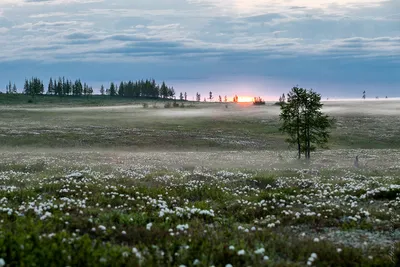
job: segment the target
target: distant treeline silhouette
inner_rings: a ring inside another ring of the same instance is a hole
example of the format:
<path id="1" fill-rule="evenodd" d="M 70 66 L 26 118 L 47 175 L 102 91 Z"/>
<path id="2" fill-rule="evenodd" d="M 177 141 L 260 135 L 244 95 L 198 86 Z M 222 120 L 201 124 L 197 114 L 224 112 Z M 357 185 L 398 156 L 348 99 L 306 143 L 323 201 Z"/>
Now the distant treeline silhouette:
<path id="1" fill-rule="evenodd" d="M 100 95 L 109 95 L 110 97 L 117 96 L 131 98 L 137 98 L 141 97 L 152 98 L 159 98 L 170 99 L 175 98 L 176 94 L 174 88 L 167 86 L 165 81 L 158 85 L 154 79 L 145 79 L 147 80 L 129 81 L 122 81 L 118 84 L 111 81 L 107 89 L 101 84 L 100 91 Z M 94 91 L 92 86 L 85 83 L 82 83 L 80 79 L 74 81 L 60 77 L 57 79 L 50 78 L 47 87 L 45 87 L 44 82 L 40 79 L 36 77 L 32 77 L 31 79 L 25 79 L 23 91 L 22 93 L 33 97 L 44 94 L 48 95 L 63 96 L 92 96 Z M 17 93 L 15 83 L 12 87 L 10 82 L 6 87 L 6 94 L 13 94 Z M 181 93 L 179 95 L 179 100 L 187 100 L 187 93 Z"/>

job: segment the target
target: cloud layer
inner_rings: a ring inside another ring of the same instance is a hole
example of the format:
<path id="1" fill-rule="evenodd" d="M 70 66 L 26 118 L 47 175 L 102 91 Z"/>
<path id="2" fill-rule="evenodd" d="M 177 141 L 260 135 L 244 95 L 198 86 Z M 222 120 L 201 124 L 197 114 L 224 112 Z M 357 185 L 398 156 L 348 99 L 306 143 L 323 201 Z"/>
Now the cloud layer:
<path id="1" fill-rule="evenodd" d="M 400 94 L 400 36 L 400 2 L 396 0 L 323 0 L 319 1 L 303 0 L 282 1 L 272 0 L 161 0 L 111 1 L 103 0 L 0 0 L 0 84 L 5 84 L 9 78 L 21 82 L 25 76 L 38 75 L 47 79 L 49 75 L 79 76 L 99 84 L 105 80 L 137 79 L 151 77 L 175 81 L 186 86 L 193 80 L 212 80 L 224 85 L 226 80 L 235 81 L 242 84 L 250 84 L 263 94 L 264 88 L 281 90 L 291 85 L 300 84 L 322 87 L 326 95 L 334 89 L 341 94 L 356 95 L 362 86 L 381 93 L 384 89 L 389 94 Z"/>

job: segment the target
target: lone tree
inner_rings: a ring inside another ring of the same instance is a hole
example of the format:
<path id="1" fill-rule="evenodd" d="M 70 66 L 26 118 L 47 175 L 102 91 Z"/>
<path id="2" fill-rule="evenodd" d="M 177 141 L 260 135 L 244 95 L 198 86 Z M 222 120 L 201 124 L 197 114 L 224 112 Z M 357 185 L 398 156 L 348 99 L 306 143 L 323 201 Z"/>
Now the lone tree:
<path id="1" fill-rule="evenodd" d="M 306 159 L 310 159 L 311 151 L 315 150 L 317 146 L 325 149 L 330 136 L 329 129 L 333 127 L 335 120 L 322 113 L 321 109 L 323 105 L 321 102 L 321 95 L 311 90 L 295 87 L 287 94 L 287 104 L 281 106 L 281 110 L 280 119 L 283 123 L 280 129 L 280 131 L 289 135 L 289 137 L 285 140 L 292 146 L 297 145 L 298 157 L 300 159 L 303 152 Z"/>

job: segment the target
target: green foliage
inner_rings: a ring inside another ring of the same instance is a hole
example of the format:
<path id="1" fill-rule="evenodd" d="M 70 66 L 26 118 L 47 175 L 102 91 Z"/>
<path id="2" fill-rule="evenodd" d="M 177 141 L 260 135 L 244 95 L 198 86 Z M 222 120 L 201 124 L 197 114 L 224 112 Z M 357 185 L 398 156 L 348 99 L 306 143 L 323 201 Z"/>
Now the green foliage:
<path id="1" fill-rule="evenodd" d="M 286 141 L 290 145 L 297 145 L 298 155 L 300 159 L 302 151 L 305 155 L 305 158 L 310 159 L 310 152 L 315 150 L 317 146 L 324 148 L 326 148 L 330 135 L 329 129 L 333 127 L 335 121 L 322 113 L 321 110 L 323 105 L 321 102 L 321 96 L 312 90 L 302 89 L 304 88 L 293 87 L 287 96 L 287 101 L 285 105 L 281 105 L 281 110 L 280 119 L 283 123 L 280 129 L 280 131 L 289 135 Z"/>
<path id="2" fill-rule="evenodd" d="M 67 159 L 65 167 L 41 166 L 40 161 L 13 163 L 1 162 L 0 167 L 2 185 L 15 186 L 17 190 L 0 192 L 3 210 L 0 214 L 1 227 L 0 236 L 0 258 L 4 260 L 7 266 L 177 266 L 181 265 L 192 266 L 198 261 L 199 266 L 225 266 L 229 264 L 236 266 L 305 266 L 312 252 L 318 254 L 312 266 L 397 266 L 400 253 L 400 244 L 393 243 L 393 258 L 388 257 L 388 244 L 381 247 L 378 242 L 370 243 L 361 249 L 335 241 L 346 241 L 346 234 L 358 231 L 374 231 L 377 227 L 364 217 L 357 221 L 338 221 L 349 213 L 342 210 L 347 201 L 341 202 L 342 208 L 322 207 L 306 201 L 302 207 L 323 215 L 321 216 L 302 216 L 297 219 L 284 214 L 284 210 L 301 211 L 301 204 L 295 200 L 304 201 L 303 195 L 310 201 L 323 201 L 316 192 L 328 186 L 327 182 L 322 187 L 303 190 L 303 186 L 294 175 L 294 170 L 280 170 L 259 172 L 252 176 L 236 173 L 206 172 L 159 169 L 143 170 L 146 175 L 139 178 L 140 169 L 135 169 L 132 175 L 115 166 L 91 165 L 91 169 L 81 170 L 84 178 L 65 179 L 66 169 L 80 170 L 86 164 L 76 165 L 77 161 Z M 313 241 L 316 236 L 325 236 L 325 232 L 315 232 L 309 229 L 332 230 L 328 227 L 334 227 L 331 232 L 339 232 L 344 235 L 334 241 L 329 238 Z M 358 204 L 362 207 L 369 204 L 369 199 L 359 199 Z M 339 192 L 341 200 L 350 192 Z M 46 210 L 52 215 L 46 218 L 41 217 Z M 178 225 L 187 225 L 188 229 L 178 230 Z M 266 225 L 278 220 L 277 224 L 271 228 Z M 20 172 L 30 173 L 10 174 L 9 170 Z M 167 213 L 160 217 L 161 208 Z M 203 213 L 191 212 L 199 208 Z M 332 189 L 337 181 L 331 181 Z M 16 212 L 8 213 L 8 207 Z M 255 252 L 262 247 L 263 253 Z M 262 189 L 266 186 L 272 186 L 268 190 Z M 308 233 L 304 236 L 299 234 L 304 231 Z M 206 214 L 212 210 L 214 215 Z M 237 253 L 243 249 L 245 254 Z"/>
<path id="3" fill-rule="evenodd" d="M 112 82 L 111 82 L 109 90 L 109 94 L 110 96 L 114 96 L 116 95 L 116 91 L 115 84 Z"/>
<path id="4" fill-rule="evenodd" d="M 37 95 L 39 95 L 43 94 L 44 90 L 44 86 L 42 81 L 39 78 L 33 77 L 32 76 L 31 80 L 26 79 L 24 85 L 24 94 L 34 97 Z"/>
<path id="5" fill-rule="evenodd" d="M 386 199 L 390 200 L 394 200 L 399 197 L 400 199 L 400 189 L 398 188 L 396 189 L 394 188 L 387 191 L 382 191 L 378 192 L 371 196 L 371 198 L 379 200 Z"/>

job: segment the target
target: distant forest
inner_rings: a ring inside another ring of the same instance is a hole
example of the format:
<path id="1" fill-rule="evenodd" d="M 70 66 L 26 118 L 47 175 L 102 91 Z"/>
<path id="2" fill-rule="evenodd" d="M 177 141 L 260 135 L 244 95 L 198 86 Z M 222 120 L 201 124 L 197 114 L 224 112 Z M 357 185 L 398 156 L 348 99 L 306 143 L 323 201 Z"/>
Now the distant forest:
<path id="1" fill-rule="evenodd" d="M 141 97 L 152 98 L 174 99 L 176 95 L 174 88 L 167 86 L 165 82 L 162 82 L 161 85 L 156 83 L 155 79 L 145 79 L 147 80 L 132 81 L 116 83 L 111 82 L 107 88 L 101 85 L 100 90 L 100 95 L 117 96 L 131 98 L 137 98 Z M 74 81 L 63 78 L 65 77 L 60 77 L 57 79 L 50 78 L 47 87 L 42 80 L 36 77 L 32 77 L 31 79 L 25 79 L 24 85 L 22 93 L 33 97 L 44 94 L 48 95 L 63 96 L 84 96 L 88 97 L 92 95 L 94 91 L 92 87 L 85 83 L 82 83 L 80 79 Z M 18 93 L 16 85 L 10 82 L 6 87 L 6 94 L 14 94 Z M 181 92 L 179 96 L 179 100 L 187 100 L 187 92 L 183 93 Z"/>
<path id="2" fill-rule="evenodd" d="M 130 98 L 178 99 L 182 101 L 188 101 L 188 96 L 186 92 L 180 92 L 177 97 L 173 87 L 168 87 L 164 81 L 158 85 L 154 79 L 145 79 L 147 80 L 130 81 L 117 83 L 111 82 L 106 89 L 102 84 L 99 91 L 101 95 L 107 95 L 111 97 L 116 96 Z M 94 91 L 92 87 L 78 79 L 74 81 L 60 77 L 57 79 L 50 78 L 46 87 L 42 80 L 36 77 L 32 77 L 31 79 L 25 79 L 22 94 L 28 95 L 33 97 L 40 95 L 59 96 L 61 97 L 65 96 L 88 97 L 92 96 Z M 15 84 L 10 81 L 6 86 L 6 94 L 17 94 L 19 93 Z M 208 100 L 211 102 L 214 98 L 212 93 L 210 90 L 208 98 L 204 98 L 204 103 Z M 219 102 L 228 102 L 227 96 L 224 97 L 220 95 L 218 97 Z M 201 95 L 197 91 L 195 100 L 199 102 L 202 100 Z M 233 98 L 233 102 L 238 102 L 238 97 L 236 94 Z"/>

